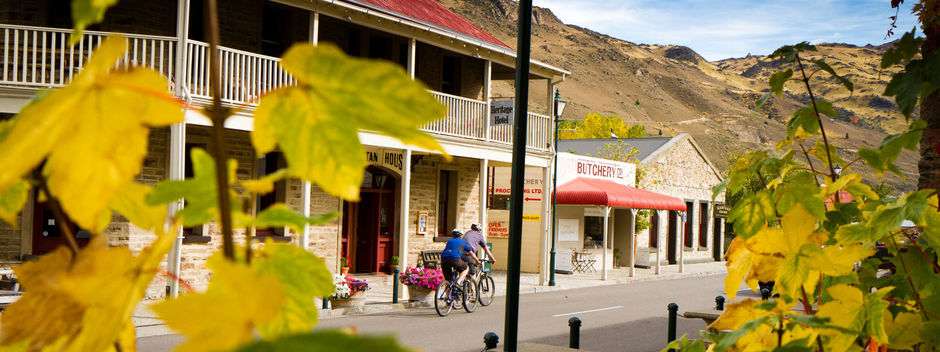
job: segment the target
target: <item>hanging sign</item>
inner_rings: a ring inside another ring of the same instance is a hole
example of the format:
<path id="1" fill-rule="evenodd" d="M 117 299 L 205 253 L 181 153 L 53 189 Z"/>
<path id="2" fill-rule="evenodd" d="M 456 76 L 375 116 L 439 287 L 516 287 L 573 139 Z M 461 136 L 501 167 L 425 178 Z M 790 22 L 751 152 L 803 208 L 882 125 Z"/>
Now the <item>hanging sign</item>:
<path id="1" fill-rule="evenodd" d="M 500 125 L 513 125 L 514 100 L 510 99 L 504 99 L 502 100 L 491 100 L 490 107 L 491 125 L 497 126 Z"/>
<path id="2" fill-rule="evenodd" d="M 636 175 L 636 165 L 631 163 L 627 163 L 604 159 L 584 156 L 567 153 L 558 153 L 557 157 L 558 169 L 558 184 L 560 185 L 573 179 L 580 177 L 608 180 L 620 184 L 628 186 L 635 187 Z"/>

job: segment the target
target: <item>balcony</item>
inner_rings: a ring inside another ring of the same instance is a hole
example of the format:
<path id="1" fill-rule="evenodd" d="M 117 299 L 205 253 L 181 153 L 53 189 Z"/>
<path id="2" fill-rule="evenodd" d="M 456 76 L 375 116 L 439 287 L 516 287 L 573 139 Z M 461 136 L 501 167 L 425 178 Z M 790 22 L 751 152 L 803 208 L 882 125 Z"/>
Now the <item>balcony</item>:
<path id="1" fill-rule="evenodd" d="M 0 73 L 0 86 L 34 88 L 65 86 L 81 69 L 89 56 L 106 37 L 117 33 L 85 31 L 79 43 L 71 47 L 66 44 L 72 32 L 66 29 L 21 26 L 0 24 L 2 40 L 2 69 Z M 248 108 L 255 106 L 260 96 L 276 88 L 294 83 L 294 79 L 280 67 L 278 58 L 228 48 L 219 47 L 222 85 L 221 100 L 227 104 Z M 447 106 L 447 118 L 427 124 L 422 130 L 439 135 L 507 145 L 512 145 L 512 126 L 491 126 L 488 121 L 487 102 L 431 91 L 438 100 Z M 129 50 L 119 62 L 117 67 L 146 66 L 169 78 L 168 90 L 174 91 L 177 38 L 131 34 L 121 34 L 128 38 Z M 183 69 L 182 90 L 183 97 L 198 103 L 208 103 L 211 99 L 209 85 L 208 63 L 209 45 L 188 39 Z M 528 113 L 527 148 L 548 152 L 552 136 L 552 120 L 548 116 Z"/>

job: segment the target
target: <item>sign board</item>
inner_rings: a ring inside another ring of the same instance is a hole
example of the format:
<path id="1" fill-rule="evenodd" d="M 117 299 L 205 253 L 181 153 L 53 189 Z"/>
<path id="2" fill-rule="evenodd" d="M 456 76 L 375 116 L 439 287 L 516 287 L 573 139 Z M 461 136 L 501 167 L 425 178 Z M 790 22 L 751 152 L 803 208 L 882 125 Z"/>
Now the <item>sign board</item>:
<path id="1" fill-rule="evenodd" d="M 508 221 L 489 221 L 487 228 L 487 237 L 505 238 L 509 238 L 509 234 Z"/>
<path id="2" fill-rule="evenodd" d="M 572 269 L 572 264 L 573 250 L 568 248 L 557 248 L 555 256 L 555 273 L 571 274 L 573 273 Z"/>
<path id="3" fill-rule="evenodd" d="M 580 177 L 607 180 L 620 184 L 632 187 L 635 187 L 636 181 L 636 164 L 584 156 L 568 153 L 557 153 L 558 173 L 558 184 L 561 185 L 567 182 Z"/>
<path id="4" fill-rule="evenodd" d="M 491 125 L 495 126 L 502 125 L 513 125 L 514 104 L 514 100 L 510 99 L 503 99 L 501 100 L 492 100 L 490 103 L 490 107 Z"/>
<path id="5" fill-rule="evenodd" d="M 721 218 L 725 218 L 727 217 L 730 210 L 729 206 L 725 204 L 716 204 L 715 207 L 715 211 L 714 216 L 717 217 Z"/>
<path id="6" fill-rule="evenodd" d="M 585 207 L 584 210 L 584 216 L 595 217 L 604 217 L 604 212 L 603 208 L 597 207 Z"/>
<path id="7" fill-rule="evenodd" d="M 427 232 L 428 212 L 426 211 L 420 211 L 418 215 L 417 226 L 417 234 L 422 235 L 426 234 Z"/>
<path id="8" fill-rule="evenodd" d="M 371 165 L 381 166 L 393 171 L 399 175 L 403 174 L 404 158 L 404 151 L 397 149 L 386 148 L 368 147 L 367 146 L 366 153 L 367 162 Z"/>
<path id="9" fill-rule="evenodd" d="M 558 219 L 557 241 L 562 242 L 577 242 L 579 238 L 579 219 Z"/>

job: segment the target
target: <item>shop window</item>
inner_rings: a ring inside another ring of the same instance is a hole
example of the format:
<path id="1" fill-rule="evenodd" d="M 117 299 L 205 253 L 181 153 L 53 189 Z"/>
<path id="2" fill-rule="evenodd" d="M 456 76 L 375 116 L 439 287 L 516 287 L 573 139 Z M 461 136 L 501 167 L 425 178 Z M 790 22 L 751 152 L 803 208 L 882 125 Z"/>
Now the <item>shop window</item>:
<path id="1" fill-rule="evenodd" d="M 275 183 L 274 189 L 272 192 L 258 196 L 255 204 L 256 214 L 277 203 L 284 203 L 286 199 L 286 181 L 282 180 Z M 282 168 L 287 167 L 281 152 L 270 152 L 261 157 L 257 163 L 257 177 L 260 178 L 273 173 Z M 278 228 L 260 228 L 256 229 L 256 236 L 285 236 L 284 227 Z"/>
<path id="2" fill-rule="evenodd" d="M 603 248 L 603 217 L 585 216 L 584 219 L 584 248 Z"/>
<path id="3" fill-rule="evenodd" d="M 452 56 L 444 56 L 442 62 L 441 92 L 453 95 L 460 95 L 460 59 Z"/>
<path id="4" fill-rule="evenodd" d="M 708 237 L 707 238 L 708 230 L 708 204 L 704 203 L 700 203 L 699 230 L 698 246 L 702 247 L 707 247 L 707 243 Z"/>
<path id="5" fill-rule="evenodd" d="M 510 206 L 510 195 L 508 191 L 508 187 L 497 189 L 495 179 L 495 167 L 489 167 L 487 173 L 487 209 L 500 210 L 509 210 Z"/>
<path id="6" fill-rule="evenodd" d="M 439 176 L 438 204 L 437 215 L 437 228 L 439 236 L 448 236 L 451 230 L 456 227 L 457 211 L 457 172 L 452 170 L 441 170 Z"/>

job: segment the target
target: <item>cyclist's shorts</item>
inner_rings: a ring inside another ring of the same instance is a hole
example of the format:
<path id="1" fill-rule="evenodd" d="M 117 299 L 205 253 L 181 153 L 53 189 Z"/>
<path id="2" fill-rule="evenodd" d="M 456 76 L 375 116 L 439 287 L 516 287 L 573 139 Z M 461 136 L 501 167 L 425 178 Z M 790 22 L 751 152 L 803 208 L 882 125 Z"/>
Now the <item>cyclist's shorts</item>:
<path id="1" fill-rule="evenodd" d="M 441 261 L 442 271 L 445 279 L 448 281 L 452 280 L 454 276 L 453 269 L 458 273 L 468 268 L 466 263 L 462 259 L 458 258 L 451 258 L 443 259 L 442 257 Z"/>

